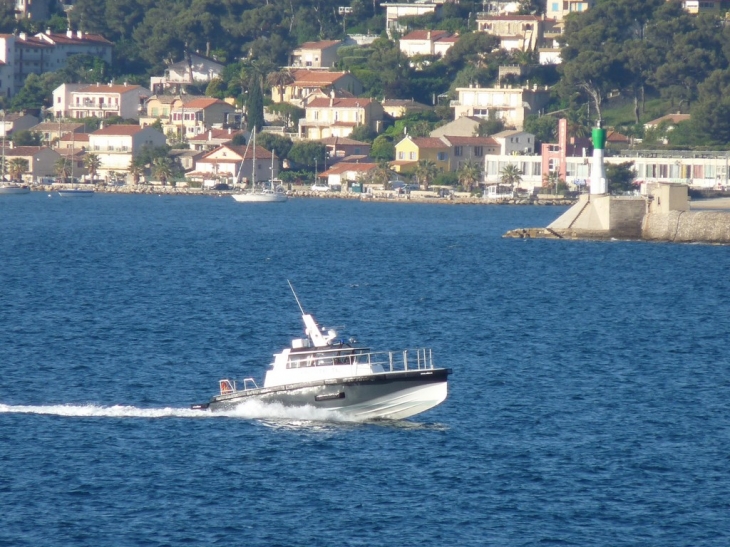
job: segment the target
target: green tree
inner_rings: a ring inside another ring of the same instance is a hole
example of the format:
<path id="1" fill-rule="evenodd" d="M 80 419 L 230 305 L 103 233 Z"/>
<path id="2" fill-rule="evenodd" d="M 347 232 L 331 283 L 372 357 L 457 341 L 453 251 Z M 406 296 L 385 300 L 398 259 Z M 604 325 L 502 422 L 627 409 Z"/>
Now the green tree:
<path id="1" fill-rule="evenodd" d="M 514 189 L 519 187 L 522 180 L 522 174 L 521 170 L 514 164 L 507 164 L 502 170 L 500 174 L 501 175 L 500 179 L 502 183 L 510 185 Z"/>
<path id="2" fill-rule="evenodd" d="M 274 133 L 263 132 L 259 135 L 257 135 L 257 145 L 269 150 L 274 150 L 278 158 L 281 159 L 287 158 L 289 153 L 292 148 L 293 144 L 292 140 L 288 137 L 282 135 L 278 135 Z"/>
<path id="3" fill-rule="evenodd" d="M 503 121 L 493 118 L 491 115 L 490 118 L 486 120 L 481 121 L 477 127 L 476 132 L 478 136 L 490 136 L 500 132 L 504 130 L 505 126 Z"/>
<path id="4" fill-rule="evenodd" d="M 260 76 L 255 75 L 247 96 L 246 103 L 247 126 L 249 131 L 255 130 L 260 131 L 264 124 L 263 97 L 260 82 Z"/>
<path id="5" fill-rule="evenodd" d="M 613 195 L 622 194 L 633 190 L 633 182 L 636 175 L 633 166 L 633 161 L 616 164 L 611 163 L 606 165 L 606 176 L 609 193 Z"/>
<path id="6" fill-rule="evenodd" d="M 161 181 L 163 186 L 166 186 L 168 180 L 172 175 L 173 172 L 170 160 L 166 157 L 158 157 L 153 160 L 152 168 L 153 174 L 157 179 Z"/>
<path id="7" fill-rule="evenodd" d="M 414 171 L 414 175 L 424 190 L 428 190 L 429 186 L 435 179 L 438 173 L 438 169 L 435 162 L 427 159 L 419 160 Z"/>
<path id="8" fill-rule="evenodd" d="M 17 25 L 15 14 L 15 2 L 12 0 L 2 0 L 0 3 L 0 33 L 11 34 L 15 29 Z"/>
<path id="9" fill-rule="evenodd" d="M 361 124 L 354 128 L 348 138 L 359 141 L 364 142 L 372 143 L 378 134 L 367 125 Z"/>
<path id="10" fill-rule="evenodd" d="M 293 83 L 295 80 L 293 73 L 287 69 L 283 69 L 270 73 L 267 77 L 267 82 L 269 86 L 277 89 L 279 98 L 283 97 L 285 87 Z"/>
<path id="11" fill-rule="evenodd" d="M 483 180 L 483 176 L 484 170 L 482 165 L 468 160 L 457 172 L 459 182 L 463 189 L 468 192 L 472 192 L 476 185 Z"/>
<path id="12" fill-rule="evenodd" d="M 54 170 L 63 183 L 67 182 L 70 177 L 71 171 L 71 160 L 67 157 L 61 157 L 55 162 L 54 166 Z"/>
<path id="13" fill-rule="evenodd" d="M 388 161 L 394 160 L 395 156 L 395 147 L 392 141 L 386 135 L 380 135 L 374 139 L 371 147 L 370 156 L 374 159 Z"/>
<path id="14" fill-rule="evenodd" d="M 137 186 L 140 182 L 141 178 L 144 174 L 145 170 L 144 164 L 140 163 L 138 159 L 135 159 L 130 162 L 129 172 L 133 179 L 133 184 Z"/>
<path id="15" fill-rule="evenodd" d="M 92 182 L 95 180 L 97 172 L 101 166 L 101 160 L 97 154 L 89 153 L 84 158 L 84 164 L 90 176 Z"/>
<path id="16" fill-rule="evenodd" d="M 312 167 L 324 165 L 326 149 L 325 145 L 320 142 L 314 141 L 297 141 L 291 148 L 287 156 L 290 161 L 301 166 Z"/>
<path id="17" fill-rule="evenodd" d="M 524 126 L 524 130 L 535 135 L 536 148 L 538 144 L 555 142 L 557 134 L 557 129 L 558 121 L 554 116 L 548 115 L 539 117 L 536 115 L 530 115 L 525 119 Z"/>
<path id="18" fill-rule="evenodd" d="M 28 130 L 23 130 L 15 132 L 12 136 L 12 140 L 15 146 L 40 146 L 42 142 L 42 134 L 39 132 L 32 132 Z"/>
<path id="19" fill-rule="evenodd" d="M 9 173 L 12 180 L 20 180 L 23 174 L 27 172 L 29 168 L 29 163 L 27 159 L 21 158 L 14 158 L 9 161 L 8 166 Z"/>

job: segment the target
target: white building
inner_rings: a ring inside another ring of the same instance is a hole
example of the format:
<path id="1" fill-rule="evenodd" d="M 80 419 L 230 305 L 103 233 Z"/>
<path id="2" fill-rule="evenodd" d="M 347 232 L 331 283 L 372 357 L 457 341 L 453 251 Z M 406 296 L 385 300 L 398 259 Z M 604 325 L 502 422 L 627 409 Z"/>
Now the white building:
<path id="1" fill-rule="evenodd" d="M 463 88 L 457 88 L 458 99 L 450 102 L 454 112 L 455 119 L 464 116 L 471 116 L 484 119 L 494 118 L 502 121 L 507 125 L 518 129 L 522 128 L 526 117 L 530 114 L 535 114 L 549 102 L 550 92 L 547 87 L 543 88 L 534 87 L 506 87 L 484 88 L 475 87 Z"/>
<path id="2" fill-rule="evenodd" d="M 54 113 L 58 116 L 79 119 L 89 117 L 105 118 L 113 116 L 120 116 L 126 119 L 139 119 L 143 103 L 150 95 L 150 91 L 138 85 L 118 84 L 103 84 L 97 83 L 92 85 L 63 84 L 54 90 L 53 95 Z"/>
<path id="3" fill-rule="evenodd" d="M 220 77 L 225 65 L 217 61 L 196 53 L 190 53 L 187 58 L 171 65 L 166 69 L 164 75 L 160 77 L 151 77 L 150 82 L 150 88 L 157 95 L 163 94 L 168 89 L 175 86 L 182 86 L 190 84 L 207 84 L 215 78 Z"/>
<path id="4" fill-rule="evenodd" d="M 100 129 L 90 134 L 89 139 L 89 152 L 97 155 L 101 161 L 100 174 L 107 174 L 112 171 L 128 171 L 133 158 L 146 146 L 156 147 L 166 145 L 166 138 L 162 133 L 151 127 L 143 127 L 136 125 L 112 125 Z"/>

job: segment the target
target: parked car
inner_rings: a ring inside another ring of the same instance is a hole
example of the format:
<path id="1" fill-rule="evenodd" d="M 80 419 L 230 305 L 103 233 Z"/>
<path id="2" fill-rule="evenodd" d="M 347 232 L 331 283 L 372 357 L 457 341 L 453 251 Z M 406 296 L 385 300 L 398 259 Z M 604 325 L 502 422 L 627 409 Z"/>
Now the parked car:
<path id="1" fill-rule="evenodd" d="M 314 184 L 310 187 L 311 191 L 318 192 L 329 192 L 330 190 L 330 186 L 326 184 Z"/>
<path id="2" fill-rule="evenodd" d="M 420 186 L 418 184 L 408 183 L 398 180 L 396 181 L 391 181 L 391 189 L 398 191 L 402 189 L 405 193 L 415 190 L 419 190 Z"/>

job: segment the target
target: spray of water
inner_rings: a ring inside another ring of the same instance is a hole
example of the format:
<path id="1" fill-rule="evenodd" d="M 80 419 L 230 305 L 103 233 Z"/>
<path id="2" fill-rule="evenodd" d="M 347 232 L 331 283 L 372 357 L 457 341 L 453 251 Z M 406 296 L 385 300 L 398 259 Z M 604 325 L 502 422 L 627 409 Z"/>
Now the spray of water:
<path id="1" fill-rule="evenodd" d="M 310 406 L 296 407 L 289 407 L 276 403 L 267 404 L 259 401 L 248 401 L 230 410 L 213 412 L 180 408 L 142 408 L 124 405 L 102 406 L 92 404 L 80 405 L 8 405 L 0 403 L 0 414 L 9 414 L 14 413 L 48 415 L 70 417 L 127 418 L 186 418 L 201 419 L 234 418 L 249 420 L 259 420 L 270 419 L 287 421 L 324 422 L 356 422 L 361 421 L 337 412 L 314 408 Z"/>

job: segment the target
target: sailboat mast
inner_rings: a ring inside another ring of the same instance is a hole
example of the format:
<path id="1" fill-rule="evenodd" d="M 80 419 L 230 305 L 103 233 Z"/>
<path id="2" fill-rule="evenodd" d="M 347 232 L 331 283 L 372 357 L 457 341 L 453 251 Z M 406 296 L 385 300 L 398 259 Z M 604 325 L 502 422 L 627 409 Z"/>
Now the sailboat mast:
<path id="1" fill-rule="evenodd" d="M 253 155 L 252 164 L 252 189 L 255 188 L 256 180 L 256 128 L 254 125 L 253 132 L 253 146 L 252 157 Z"/>

